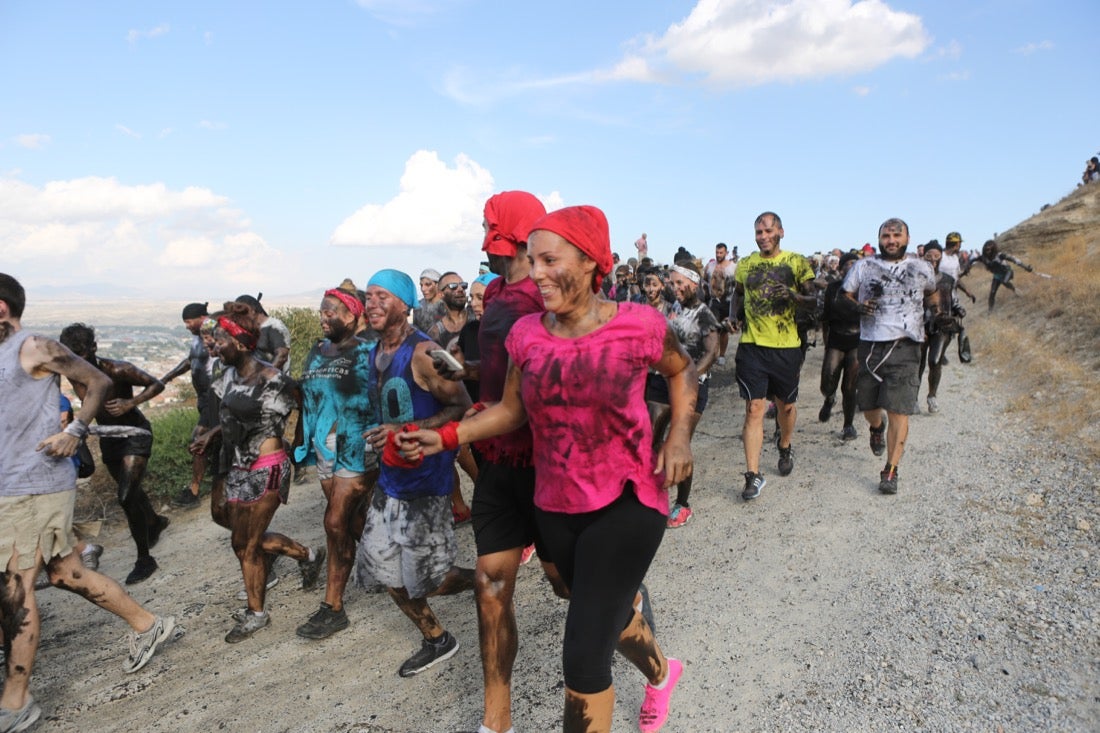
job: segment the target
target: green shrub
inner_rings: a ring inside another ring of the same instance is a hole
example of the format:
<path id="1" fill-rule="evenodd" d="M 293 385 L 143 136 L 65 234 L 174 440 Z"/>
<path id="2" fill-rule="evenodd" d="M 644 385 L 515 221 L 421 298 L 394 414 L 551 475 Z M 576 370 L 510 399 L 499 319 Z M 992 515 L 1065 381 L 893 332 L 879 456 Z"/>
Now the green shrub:
<path id="1" fill-rule="evenodd" d="M 192 432 L 198 417 L 196 410 L 191 407 L 172 409 L 148 416 L 152 425 L 154 440 L 152 455 L 148 463 L 147 475 L 144 486 L 148 493 L 163 499 L 177 495 L 181 489 L 189 485 L 191 480 L 191 455 L 188 451 Z"/>
<path id="2" fill-rule="evenodd" d="M 322 336 L 319 321 L 319 315 L 317 310 L 303 307 L 281 307 L 272 309 L 270 315 L 283 321 L 289 329 L 291 336 L 290 373 L 295 378 L 300 377 L 305 358 L 312 347 Z"/>

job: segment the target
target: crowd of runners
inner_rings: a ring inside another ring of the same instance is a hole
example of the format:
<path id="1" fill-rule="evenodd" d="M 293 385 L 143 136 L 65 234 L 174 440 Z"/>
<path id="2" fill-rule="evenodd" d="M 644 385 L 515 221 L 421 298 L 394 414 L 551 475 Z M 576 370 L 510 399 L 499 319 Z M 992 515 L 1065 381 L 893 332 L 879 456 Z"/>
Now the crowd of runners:
<path id="1" fill-rule="evenodd" d="M 994 274 L 989 308 L 1000 285 L 1013 289 L 1010 262 L 1031 269 L 990 242 L 968 257 L 956 231 L 909 252 L 909 226 L 893 217 L 878 227 L 878 244 L 806 257 L 782 249 L 783 221 L 771 211 L 753 221 L 756 251 L 744 258 L 722 242 L 706 264 L 681 247 L 670 264 L 654 262 L 645 233 L 634 243 L 639 257 L 621 263 L 611 247 L 607 218 L 594 206 L 569 207 L 548 213 L 534 195 L 513 190 L 492 196 L 484 206 L 484 265 L 473 278 L 426 268 L 418 281 L 397 270 L 375 271 L 361 288 L 349 277 L 322 294 L 318 313 L 323 338 L 311 346 L 297 379 L 290 376 L 290 331 L 251 294 L 221 304 L 189 303 L 181 316 L 193 340 L 188 355 L 162 377 L 98 355 L 94 327 L 72 323 L 54 340 L 22 329 L 25 292 L 15 278 L 0 273 L 0 399 L 6 418 L 0 426 L 0 618 L 6 670 L 0 706 L 0 733 L 29 729 L 42 712 L 28 690 L 40 629 L 34 581 L 76 592 L 126 621 L 133 631 L 125 671 L 135 672 L 180 632 L 173 619 L 141 608 L 115 580 L 95 572 L 103 549 L 73 525 L 75 478 L 93 463 L 84 439 L 95 432 L 138 554 L 124 584 L 140 583 L 159 569 L 151 552 L 170 521 L 155 512 L 141 484 L 154 441 L 140 407 L 176 378 L 190 372 L 199 412 L 191 441 L 192 480 L 171 503 L 180 508 L 198 507 L 204 475 L 211 477 L 210 514 L 228 532 L 241 572 L 240 607 L 225 632 L 226 643 L 242 643 L 271 623 L 265 594 L 279 579 L 271 567 L 280 554 L 297 560 L 303 590 L 325 580 L 323 601 L 296 629 L 303 639 L 322 640 L 350 626 L 343 602 L 348 583 L 386 593 L 419 633 L 419 646 L 397 670 L 403 678 L 453 657 L 460 644 L 428 604 L 431 596 L 474 592 L 485 695 L 479 733 L 512 732 L 511 677 L 519 645 L 514 598 L 518 568 L 535 555 L 566 610 L 562 657 L 565 731 L 609 731 L 615 699 L 611 668 L 616 649 L 646 680 L 639 730 L 661 730 L 684 665 L 658 645 L 644 578 L 665 533 L 691 521 L 692 435 L 709 403 L 709 377 L 735 339 L 735 381 L 745 405 L 743 501 L 758 500 L 768 483 L 760 461 L 765 441 L 775 441 L 779 477 L 795 471 L 797 404 L 806 349 L 821 339 L 820 422 L 830 421 L 840 391 L 843 442 L 857 438 L 856 411 L 864 413 L 871 453 L 885 459 L 877 490 L 893 495 L 924 372 L 928 371 L 927 410 L 938 412 L 938 389 L 952 338 L 964 363 L 971 359 L 959 292 L 975 301 L 960 279 L 978 262 Z M 272 519 L 308 466 L 313 466 L 327 502 L 323 520 L 326 544 L 314 547 L 268 529 Z M 456 567 L 455 526 L 471 520 L 478 557 L 474 568 Z M 471 503 L 462 498 L 459 467 L 475 482 Z M 61 376 L 80 403 L 75 415 L 61 394 Z"/>

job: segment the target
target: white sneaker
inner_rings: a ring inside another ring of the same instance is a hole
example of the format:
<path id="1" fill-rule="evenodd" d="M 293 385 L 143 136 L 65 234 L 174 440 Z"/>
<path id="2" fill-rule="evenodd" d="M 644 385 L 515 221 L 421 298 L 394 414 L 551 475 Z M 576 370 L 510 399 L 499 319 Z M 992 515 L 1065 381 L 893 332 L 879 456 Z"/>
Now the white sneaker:
<path id="1" fill-rule="evenodd" d="M 931 396 L 927 398 L 927 402 L 928 412 L 931 414 L 938 413 L 939 411 L 938 405 L 936 397 L 931 397 Z"/>
<path id="2" fill-rule="evenodd" d="M 717 360 L 717 365 L 720 366 L 724 366 L 726 363 L 726 358 L 723 356 L 719 356 Z"/>
<path id="3" fill-rule="evenodd" d="M 123 670 L 128 673 L 136 672 L 146 665 L 154 655 L 159 645 L 171 637 L 175 628 L 175 620 L 173 616 L 162 617 L 158 616 L 150 629 L 143 633 L 131 632 L 129 641 L 130 647 L 129 656 Z"/>

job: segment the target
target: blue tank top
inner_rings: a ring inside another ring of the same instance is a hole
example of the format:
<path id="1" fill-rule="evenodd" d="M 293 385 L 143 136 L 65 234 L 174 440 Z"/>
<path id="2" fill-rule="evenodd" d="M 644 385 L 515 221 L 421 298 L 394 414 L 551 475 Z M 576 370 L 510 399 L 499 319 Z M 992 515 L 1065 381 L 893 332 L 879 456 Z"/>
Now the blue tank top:
<path id="1" fill-rule="evenodd" d="M 393 355 L 391 362 L 383 372 L 378 370 L 377 357 L 380 352 L 380 344 L 375 345 L 370 354 L 371 384 L 377 392 L 373 402 L 378 406 L 380 423 L 390 423 L 400 426 L 437 415 L 444 406 L 433 395 L 416 384 L 412 369 L 412 360 L 417 343 L 430 340 L 424 332 L 414 329 Z M 412 469 L 393 467 L 382 464 L 378 485 L 386 495 L 398 499 L 406 500 L 429 496 L 447 496 L 453 490 L 453 468 L 456 451 L 446 451 L 424 459 L 419 467 Z"/>

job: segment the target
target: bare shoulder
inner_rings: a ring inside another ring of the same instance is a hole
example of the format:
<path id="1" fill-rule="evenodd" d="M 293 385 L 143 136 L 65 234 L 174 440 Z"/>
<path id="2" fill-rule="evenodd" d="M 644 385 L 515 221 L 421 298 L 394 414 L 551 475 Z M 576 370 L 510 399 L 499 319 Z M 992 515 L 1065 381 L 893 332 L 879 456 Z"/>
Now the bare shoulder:
<path id="1" fill-rule="evenodd" d="M 26 372 L 37 378 L 49 373 L 69 375 L 77 361 L 83 361 L 58 341 L 39 335 L 32 335 L 25 340 L 20 350 L 20 362 Z"/>

